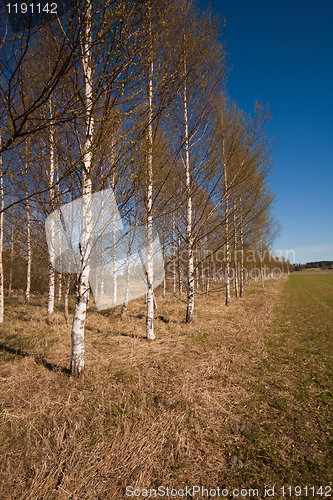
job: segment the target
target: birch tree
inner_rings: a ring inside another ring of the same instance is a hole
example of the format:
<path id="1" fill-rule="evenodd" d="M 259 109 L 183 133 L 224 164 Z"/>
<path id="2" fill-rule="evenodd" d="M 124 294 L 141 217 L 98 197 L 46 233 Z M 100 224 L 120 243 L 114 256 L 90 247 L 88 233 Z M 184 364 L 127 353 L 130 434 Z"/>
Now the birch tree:
<path id="1" fill-rule="evenodd" d="M 147 174 L 146 197 L 146 249 L 147 303 L 146 328 L 147 340 L 155 340 L 154 328 L 153 324 L 154 316 L 153 285 L 153 216 L 152 212 L 153 204 L 153 122 L 153 86 L 154 64 L 153 51 L 152 28 L 151 19 L 149 19 L 148 44 L 149 42 L 148 65 L 148 116 L 147 139 Z"/>
<path id="2" fill-rule="evenodd" d="M 186 187 L 186 234 L 187 254 L 188 252 L 187 261 L 188 268 L 187 275 L 187 303 L 186 322 L 189 323 L 194 321 L 194 273 L 193 250 L 192 223 L 192 198 L 191 187 L 190 164 L 189 139 L 188 123 L 187 82 L 187 68 L 186 53 L 184 53 L 184 80 L 183 97 L 184 119 L 185 165 Z"/>
<path id="3" fill-rule="evenodd" d="M 226 161 L 225 146 L 225 140 L 223 136 L 222 143 L 222 153 L 223 161 L 224 181 L 225 203 L 225 257 L 226 262 L 225 265 L 225 280 L 226 292 L 225 303 L 228 308 L 230 305 L 230 260 L 229 237 L 229 197 L 228 174 L 228 162 Z"/>
<path id="4" fill-rule="evenodd" d="M 177 295 L 176 294 L 176 249 L 175 228 L 175 210 L 173 207 L 172 220 L 172 278 L 173 288 L 172 286 L 173 292 L 173 296 Z"/>
<path id="5" fill-rule="evenodd" d="M 50 149 L 49 156 L 49 189 L 50 211 L 51 213 L 54 209 L 54 176 L 55 170 L 54 157 L 55 153 L 54 148 L 54 128 L 51 120 L 49 131 L 49 145 Z M 53 313 L 54 309 L 55 283 L 55 273 L 52 265 L 53 257 L 54 256 L 50 255 L 49 262 L 49 275 L 48 298 L 47 315 L 49 316 Z M 49 103 L 49 107 L 50 115 L 52 118 L 52 99 L 50 98 Z M 51 233 L 51 237 L 54 241 L 55 236 L 53 223 L 52 222 Z"/>
<path id="6" fill-rule="evenodd" d="M 27 248 L 27 267 L 26 282 L 25 299 L 25 303 L 28 304 L 30 300 L 31 276 L 32 253 L 31 252 L 31 224 L 30 207 L 28 199 L 26 199 L 25 208 L 26 212 L 27 228 L 27 242 L 26 240 Z M 27 143 L 25 143 L 25 166 L 26 188 L 26 193 L 28 196 L 28 150 Z"/>
<path id="7" fill-rule="evenodd" d="M 173 65 L 168 66 L 165 54 L 167 48 L 162 46 L 164 41 L 168 44 L 166 35 L 168 31 L 163 20 L 163 15 L 167 6 L 166 2 L 155 3 L 150 1 L 148 5 L 145 43 L 147 45 L 143 49 L 143 53 L 146 58 L 147 85 L 146 100 L 146 120 L 145 129 L 146 149 L 145 184 L 145 193 L 144 198 L 145 214 L 146 251 L 145 260 L 147 285 L 146 302 L 147 306 L 146 325 L 147 340 L 155 340 L 154 327 L 154 295 L 153 291 L 154 277 L 153 259 L 154 253 L 153 238 L 154 216 L 153 218 L 154 204 L 153 192 L 154 186 L 154 177 L 156 170 L 154 166 L 154 122 L 156 134 L 158 119 L 171 98 L 175 83 L 174 78 L 175 69 Z"/>
<path id="8" fill-rule="evenodd" d="M 87 305 L 87 296 L 89 288 L 89 265 L 88 261 L 89 251 L 89 242 L 92 226 L 91 202 L 92 186 L 91 180 L 93 135 L 94 131 L 93 100 L 93 79 L 91 59 L 92 29 L 92 5 L 89 0 L 86 5 L 85 28 L 84 38 L 82 42 L 82 65 L 84 84 L 85 118 L 85 135 L 83 148 L 82 185 L 82 193 L 83 197 L 82 206 L 81 262 L 81 272 L 78 276 L 76 286 L 74 317 L 72 327 L 72 343 L 71 374 L 76 376 L 83 370 L 85 362 L 84 333 Z"/>
<path id="9" fill-rule="evenodd" d="M 239 298 L 238 277 L 238 263 L 237 259 L 238 245 L 238 227 L 236 223 L 236 200 L 234 196 L 233 203 L 233 216 L 234 246 L 233 253 L 234 261 L 233 259 L 234 265 L 234 282 L 235 296 L 237 300 Z"/>
<path id="10" fill-rule="evenodd" d="M 178 7 L 178 15 L 181 20 L 179 28 L 179 55 L 182 65 L 181 71 L 182 76 L 181 87 L 173 114 L 175 126 L 178 131 L 180 140 L 179 150 L 181 161 L 184 167 L 184 177 L 185 219 L 186 246 L 187 254 L 186 262 L 187 300 L 186 322 L 190 323 L 194 321 L 195 266 L 200 263 L 194 263 L 193 250 L 199 239 L 204 237 L 202 230 L 204 224 L 201 209 L 205 210 L 207 206 L 202 202 L 199 212 L 195 216 L 193 204 L 194 193 L 200 191 L 199 187 L 204 185 L 208 171 L 205 172 L 206 165 L 204 160 L 207 150 L 206 138 L 210 125 L 210 116 L 216 93 L 220 91 L 224 77 L 223 50 L 217 39 L 219 28 L 218 22 L 209 15 L 203 15 L 200 19 L 191 2 L 183 0 Z"/>
<path id="11" fill-rule="evenodd" d="M 240 297 L 243 297 L 244 289 L 244 249 L 243 228 L 243 213 L 242 202 L 242 198 L 240 195 L 239 200 L 239 206 L 240 228 L 240 254 L 241 258 L 240 265 L 240 282 L 239 293 Z"/>

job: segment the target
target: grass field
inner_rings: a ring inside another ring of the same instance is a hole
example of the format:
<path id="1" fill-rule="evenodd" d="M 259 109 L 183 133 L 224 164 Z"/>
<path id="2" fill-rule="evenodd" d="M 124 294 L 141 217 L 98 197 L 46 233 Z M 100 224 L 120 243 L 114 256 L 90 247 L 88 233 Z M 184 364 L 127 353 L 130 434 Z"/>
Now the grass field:
<path id="1" fill-rule="evenodd" d="M 333 483 L 333 286 L 333 274 L 301 275 L 294 273 L 286 284 L 281 298 L 276 307 L 274 320 L 266 338 L 267 356 L 258 363 L 253 371 L 255 380 L 251 388 L 250 414 L 252 419 L 257 418 L 260 430 L 257 435 L 251 437 L 251 446 L 243 448 L 239 451 L 260 468 L 259 476 L 268 483 L 284 485 L 320 485 Z M 253 477 L 252 471 L 249 477 Z"/>
<path id="2" fill-rule="evenodd" d="M 295 275 L 302 274 L 328 274 L 333 276 L 333 269 L 328 269 L 324 270 L 319 268 L 307 268 L 297 272 L 296 271 Z"/>
<path id="3" fill-rule="evenodd" d="M 291 498 L 324 498 L 329 489 L 318 490 L 319 486 L 332 485 L 333 385 L 333 274 L 295 274 L 277 281 L 271 280 L 261 289 L 259 283 L 247 288 L 245 297 L 225 308 L 222 291 L 196 297 L 196 321 L 193 326 L 184 324 L 185 303 L 172 298 L 163 299 L 157 294 L 158 309 L 155 324 L 156 342 L 149 343 L 144 339 L 145 329 L 144 305 L 141 300 L 132 302 L 127 316 L 121 320 L 119 308 L 99 313 L 91 306 L 86 321 L 86 370 L 76 381 L 68 375 L 70 359 L 70 325 L 66 325 L 61 307 L 49 321 L 45 317 L 45 297 L 34 297 L 30 306 L 24 306 L 21 297 L 7 299 L 5 321 L 0 327 L 1 418 L 0 423 L 0 498 L 30 500 L 72 499 L 81 500 L 116 500 L 126 498 L 126 486 L 140 489 L 166 487 L 178 489 L 198 485 L 211 489 L 226 488 L 230 499 L 234 488 L 245 489 L 239 499 L 257 496 L 248 489 L 258 489 L 258 498 L 265 498 L 264 488 L 275 486 L 275 498 L 282 498 L 280 487 L 284 486 L 287 499 L 288 487 L 316 487 L 297 496 L 293 489 Z M 214 498 L 204 493 L 193 498 Z"/>

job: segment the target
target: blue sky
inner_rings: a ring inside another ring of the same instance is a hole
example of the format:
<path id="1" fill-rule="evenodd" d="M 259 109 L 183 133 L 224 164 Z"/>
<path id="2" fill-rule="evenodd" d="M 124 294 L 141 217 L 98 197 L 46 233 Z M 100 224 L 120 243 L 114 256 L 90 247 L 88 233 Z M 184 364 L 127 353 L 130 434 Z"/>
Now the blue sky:
<path id="1" fill-rule="evenodd" d="M 333 0 L 211 0 L 198 0 L 197 5 L 204 10 L 210 4 L 213 12 L 226 19 L 226 25 L 220 38 L 226 45 L 231 71 L 227 86 L 230 97 L 246 112 L 253 112 L 255 100 L 261 100 L 263 104 L 270 103 L 272 119 L 267 126 L 268 135 L 277 137 L 277 144 L 273 153 L 274 165 L 271 185 L 277 196 L 274 212 L 282 227 L 282 234 L 274 241 L 274 248 L 282 251 L 295 250 L 295 262 L 305 262 L 321 260 L 333 260 L 333 24 Z"/>

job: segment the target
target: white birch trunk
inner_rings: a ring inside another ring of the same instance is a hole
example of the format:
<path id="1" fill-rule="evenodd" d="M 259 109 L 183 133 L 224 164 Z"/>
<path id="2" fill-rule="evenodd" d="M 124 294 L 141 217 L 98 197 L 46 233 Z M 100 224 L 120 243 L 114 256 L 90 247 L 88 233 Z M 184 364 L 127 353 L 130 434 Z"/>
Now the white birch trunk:
<path id="1" fill-rule="evenodd" d="M 225 277 L 226 297 L 226 306 L 230 307 L 230 273 L 229 252 L 229 234 L 228 219 L 226 219 L 226 256 Z M 228 210 L 228 207 L 226 207 L 226 210 Z M 227 199 L 226 201 L 226 206 L 227 204 Z"/>
<path id="2" fill-rule="evenodd" d="M 29 203 L 26 204 L 27 227 L 27 272 L 26 285 L 25 300 L 26 304 L 28 304 L 30 300 L 31 277 L 31 263 L 32 259 L 31 244 L 31 229 L 30 210 Z"/>
<path id="3" fill-rule="evenodd" d="M 54 133 L 53 126 L 51 121 L 49 133 L 50 156 L 49 173 L 49 186 L 50 208 L 51 213 L 54 209 L 54 175 L 55 171 L 54 152 Z M 47 313 L 48 316 L 52 314 L 54 310 L 55 283 L 55 272 L 51 263 L 54 260 L 50 254 L 49 259 L 48 269 L 49 273 L 48 296 L 48 300 Z M 55 240 L 54 225 L 53 221 L 51 221 L 50 234 L 52 243 Z M 52 120 L 52 103 L 50 98 L 49 104 L 50 112 L 50 117 Z M 53 254 L 53 248 L 51 248 L 49 253 Z"/>
<path id="4" fill-rule="evenodd" d="M 83 161 L 83 171 L 82 175 L 83 185 L 82 216 L 82 225 L 81 248 L 84 249 L 81 255 L 82 272 L 78 275 L 76 286 L 76 293 L 74 313 L 71 338 L 72 342 L 71 373 L 74 376 L 78 376 L 85 366 L 85 356 L 84 329 L 86 317 L 87 303 L 87 296 L 89 288 L 89 266 L 87 260 L 89 253 L 89 243 L 92 226 L 91 201 L 92 187 L 91 176 L 90 178 L 92 163 L 92 149 L 94 125 L 94 120 L 92 110 L 93 95 L 92 94 L 92 68 L 91 61 L 92 21 L 92 9 L 90 1 L 86 6 L 85 37 L 82 47 L 83 48 L 82 63 L 84 78 L 84 93 L 86 112 L 85 137 Z"/>
<path id="5" fill-rule="evenodd" d="M 243 231 L 243 225 L 242 204 L 242 198 L 240 198 L 240 246 L 241 252 L 240 273 L 240 297 L 242 297 L 244 292 L 244 252 Z"/>
<path id="6" fill-rule="evenodd" d="M 64 298 L 64 313 L 66 322 L 67 324 L 69 319 L 68 308 L 68 302 L 70 283 L 70 277 L 69 273 L 66 277 L 65 283 Z"/>
<path id="7" fill-rule="evenodd" d="M 58 305 L 61 301 L 62 287 L 62 275 L 63 274 L 59 273 L 57 275 L 57 291 L 58 289 L 57 297 L 57 301 Z M 60 194 L 59 190 L 60 190 L 59 184 L 58 183 L 56 187 L 57 193 L 57 197 L 59 205 L 60 203 Z M 59 237 L 58 246 L 60 254 L 61 252 L 61 237 Z M 59 180 L 58 167 L 59 166 L 56 166 L 57 180 Z M 53 139 L 52 137 L 52 142 L 54 142 Z M 55 155 L 55 150 L 54 152 L 54 157 Z"/>
<path id="8" fill-rule="evenodd" d="M 206 254 L 206 242 L 205 243 L 202 239 L 201 244 L 201 290 L 204 291 L 205 291 L 205 278 L 206 280 L 205 271 L 205 259 L 204 261 Z M 206 237 L 205 240 L 206 241 Z"/>
<path id="9" fill-rule="evenodd" d="M 102 231 L 101 240 L 101 248 L 102 264 L 101 271 L 100 290 L 100 296 L 103 297 L 104 295 L 104 255 L 104 246 L 103 233 Z M 103 228 L 103 223 L 102 226 Z M 97 298 L 97 293 L 96 296 Z M 103 217 L 103 214 L 102 215 Z"/>
<path id="10" fill-rule="evenodd" d="M 263 238 L 261 235 L 261 241 L 260 245 L 261 249 L 260 256 L 260 266 L 261 282 L 261 286 L 264 287 L 264 280 L 263 263 Z"/>
<path id="11" fill-rule="evenodd" d="M 166 241 L 165 234 L 165 215 L 163 211 L 162 230 L 162 252 L 164 271 L 163 285 L 162 292 L 162 297 L 165 298 L 166 292 L 166 276 L 165 257 L 165 239 Z"/>
<path id="12" fill-rule="evenodd" d="M 234 215 L 233 213 L 234 233 L 234 282 L 235 296 L 237 300 L 239 298 L 238 281 L 238 272 L 237 251 L 237 237 L 236 216 L 236 201 L 234 198 L 233 207 Z"/>
<path id="13" fill-rule="evenodd" d="M 182 296 L 183 278 L 182 264 L 181 255 L 180 236 L 179 222 L 177 218 L 177 240 L 178 260 L 178 280 L 179 290 L 179 294 L 180 298 Z"/>
<path id="14" fill-rule="evenodd" d="M 25 303 L 28 304 L 30 300 L 31 276 L 31 264 L 32 260 L 31 243 L 31 226 L 30 211 L 29 202 L 27 199 L 26 204 L 27 230 L 27 270 L 25 298 Z M 26 149 L 26 161 L 25 166 L 26 182 L 26 186 L 28 185 L 27 175 L 28 175 L 27 152 L 27 147 Z M 28 188 L 26 187 L 26 194 L 28 194 Z"/>
<path id="15" fill-rule="evenodd" d="M 116 248 L 116 222 L 115 215 L 113 215 L 112 232 L 113 255 L 113 306 L 115 306 L 117 302 L 117 275 Z"/>
<path id="16" fill-rule="evenodd" d="M 3 181 L 2 159 L 2 155 L 0 155 L 0 180 L 1 202 L 0 227 L 0 323 L 4 322 L 3 321 L 4 315 L 4 285 L 3 264 L 3 212 L 4 204 Z M 0 134 L 0 148 L 2 144 L 2 137 Z"/>
<path id="17" fill-rule="evenodd" d="M 209 250 L 208 247 L 208 239 L 206 235 L 205 237 L 205 251 L 204 256 L 205 260 L 203 262 L 203 266 L 206 266 L 205 271 L 206 283 L 204 283 L 205 286 L 206 296 L 208 296 L 210 285 L 210 265 L 208 260 L 206 260 L 207 255 Z"/>
<path id="18" fill-rule="evenodd" d="M 54 301 L 55 281 L 55 274 L 51 263 L 50 261 L 48 266 L 49 274 L 48 295 L 48 301 L 47 314 L 48 316 L 52 314 L 54 310 Z M 52 236 L 52 226 L 50 230 L 51 238 Z"/>
<path id="19" fill-rule="evenodd" d="M 122 313 L 123 315 L 128 310 L 129 296 L 130 276 L 130 268 L 131 248 L 131 235 L 129 235 L 129 239 L 127 255 L 126 277 L 126 281 L 125 298 L 123 306 Z"/>
<path id="20" fill-rule="evenodd" d="M 116 251 L 116 216 L 115 211 L 112 218 L 112 234 L 113 256 L 113 306 L 115 306 L 117 302 L 117 284 Z M 115 174 L 114 169 L 113 167 L 112 175 L 112 179 L 111 184 L 113 192 L 115 191 Z M 112 140 L 112 158 L 111 160 L 113 164 L 113 138 Z"/>
<path id="21" fill-rule="evenodd" d="M 146 255 L 147 277 L 147 305 L 146 328 L 147 340 L 155 340 L 153 320 L 154 316 L 153 278 L 153 225 L 152 214 L 153 192 L 153 128 L 152 124 L 153 112 L 153 75 L 154 67 L 152 49 L 152 42 L 151 23 L 149 27 L 150 49 L 149 74 L 148 79 L 148 147 L 147 170 L 147 181 L 146 204 Z"/>
<path id="22" fill-rule="evenodd" d="M 186 189 L 187 202 L 186 213 L 186 232 L 187 254 L 188 265 L 187 286 L 187 305 L 186 322 L 189 323 L 194 322 L 194 272 L 193 249 L 192 224 L 192 202 L 191 187 L 190 164 L 189 139 L 188 122 L 187 95 L 187 86 L 186 75 L 187 71 L 185 54 L 184 56 L 184 73 L 185 77 L 183 99 L 185 133 L 184 137 L 185 147 L 185 167 Z"/>
<path id="23" fill-rule="evenodd" d="M 225 251 L 226 259 L 225 277 L 226 295 L 226 306 L 229 307 L 230 305 L 230 265 L 229 258 L 230 260 L 229 251 L 229 200 L 228 185 L 227 166 L 224 162 L 224 179 L 225 201 L 225 223 L 226 253 Z M 223 141 L 223 160 L 225 163 L 224 144 L 224 138 Z"/>
<path id="24" fill-rule="evenodd" d="M 177 295 L 176 294 L 176 251 L 175 232 L 175 216 L 174 211 L 173 209 L 172 222 L 172 251 L 173 271 L 172 275 L 173 281 L 173 296 Z"/>

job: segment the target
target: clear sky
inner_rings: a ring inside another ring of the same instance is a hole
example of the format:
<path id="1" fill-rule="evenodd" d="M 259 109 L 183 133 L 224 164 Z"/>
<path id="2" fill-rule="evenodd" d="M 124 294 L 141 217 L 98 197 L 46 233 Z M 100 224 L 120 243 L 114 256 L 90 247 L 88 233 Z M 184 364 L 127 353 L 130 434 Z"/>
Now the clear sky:
<path id="1" fill-rule="evenodd" d="M 277 144 L 273 154 L 274 161 L 272 187 L 278 197 L 273 211 L 282 226 L 282 234 L 274 241 L 274 248 L 284 252 L 291 249 L 295 250 L 295 262 L 302 263 L 321 260 L 333 260 L 333 0 L 197 0 L 197 6 L 204 10 L 210 4 L 213 12 L 227 20 L 220 40 L 225 43 L 231 70 L 227 86 L 230 97 L 246 112 L 253 112 L 255 100 L 261 100 L 263 104 L 269 103 L 272 119 L 267 126 L 267 134 L 277 138 Z"/>

